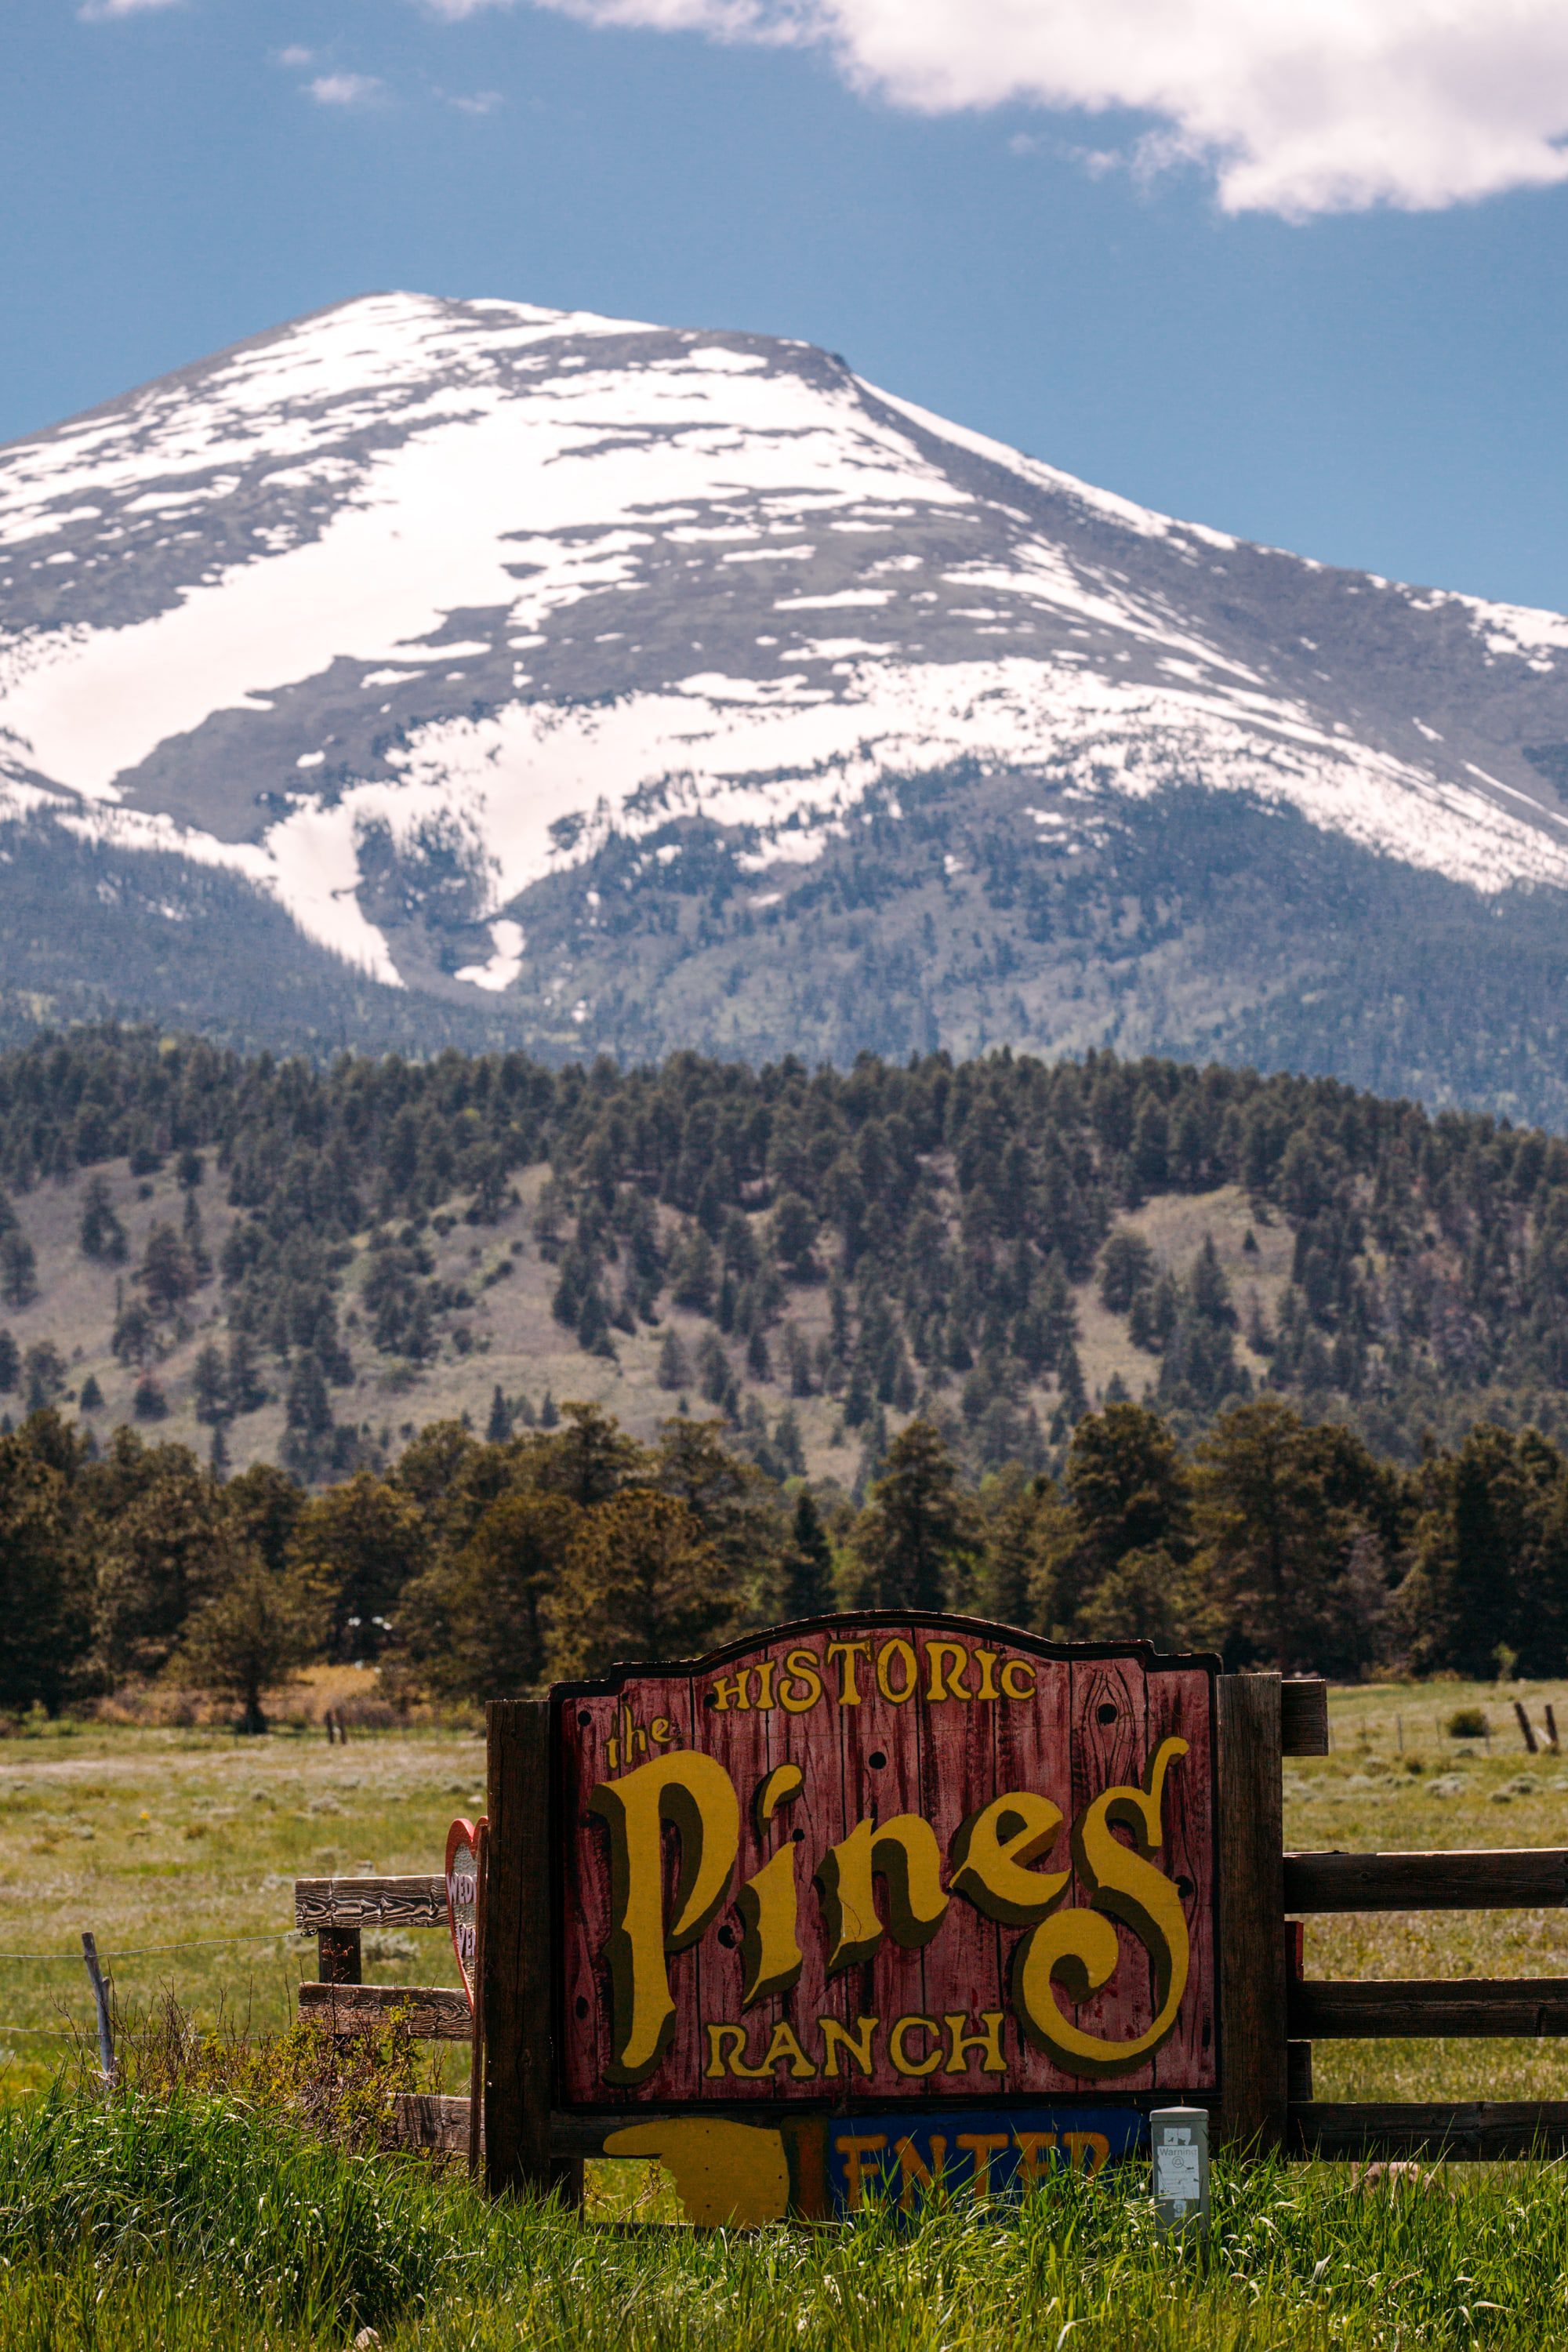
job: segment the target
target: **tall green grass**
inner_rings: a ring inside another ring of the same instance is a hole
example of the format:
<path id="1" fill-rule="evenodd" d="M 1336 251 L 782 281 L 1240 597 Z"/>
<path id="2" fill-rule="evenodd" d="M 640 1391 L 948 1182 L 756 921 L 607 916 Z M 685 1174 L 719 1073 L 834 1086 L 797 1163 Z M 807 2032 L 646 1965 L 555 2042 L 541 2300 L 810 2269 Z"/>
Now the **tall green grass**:
<path id="1" fill-rule="evenodd" d="M 1362 2191 L 1338 2167 L 1216 2166 L 1214 2226 L 1202 2241 L 1161 2244 L 1137 2168 L 1110 2182 L 1053 2177 L 1024 2208 L 931 2207 L 915 2225 L 881 2213 L 838 2229 L 774 2228 L 748 2236 L 643 2226 L 595 2226 L 546 2203 L 484 2204 L 462 2179 L 410 2160 L 346 2151 L 230 2098 L 203 2095 L 96 2096 L 62 2092 L 0 2116 L 0 2345 L 7 2352 L 259 2352 L 348 2344 L 368 2326 L 384 2347 L 439 2346 L 444 2352 L 549 2347 L 574 2352 L 957 2352 L 1015 2345 L 1062 2352 L 1416 2352 L 1416 2347 L 1494 2347 L 1508 2352 L 1568 2344 L 1568 2172 L 1550 2164 L 1447 2175 L 1426 2187 Z"/>

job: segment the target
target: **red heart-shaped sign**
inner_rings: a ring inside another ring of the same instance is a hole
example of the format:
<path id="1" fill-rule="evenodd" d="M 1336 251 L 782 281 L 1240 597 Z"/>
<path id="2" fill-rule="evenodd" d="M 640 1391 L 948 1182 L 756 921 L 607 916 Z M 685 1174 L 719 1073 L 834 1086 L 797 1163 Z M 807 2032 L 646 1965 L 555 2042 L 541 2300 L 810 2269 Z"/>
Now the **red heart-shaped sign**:
<path id="1" fill-rule="evenodd" d="M 477 1824 L 459 1817 L 449 1827 L 446 1846 L 445 1876 L 449 1929 L 470 2008 L 475 2003 L 479 1864 L 482 1832 L 488 1824 L 482 1820 Z"/>

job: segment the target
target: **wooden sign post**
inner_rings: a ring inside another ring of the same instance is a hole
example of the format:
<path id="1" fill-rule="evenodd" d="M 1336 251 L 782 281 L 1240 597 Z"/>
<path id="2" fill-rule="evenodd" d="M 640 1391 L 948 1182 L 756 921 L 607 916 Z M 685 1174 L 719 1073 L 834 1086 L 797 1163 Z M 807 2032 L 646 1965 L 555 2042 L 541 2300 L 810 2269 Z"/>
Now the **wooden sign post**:
<path id="1" fill-rule="evenodd" d="M 682 1666 L 638 1666 L 489 1710 L 489 1855 L 481 1990 L 488 2182 L 574 2191 L 584 2153 L 662 2155 L 696 2218 L 742 2221 L 849 2210 L 872 2194 L 908 2202 L 930 2186 L 996 2195 L 1066 2161 L 1091 2169 L 1148 2146 L 1147 2112 L 1182 2103 L 1217 2106 L 1229 2134 L 1267 2139 L 1274 2126 L 1272 2082 L 1255 2083 L 1227 2117 L 1232 2002 L 1244 2061 L 1272 2032 L 1283 2060 L 1284 1967 L 1278 1880 L 1279 1684 L 1272 1691 L 1273 1845 L 1267 1790 L 1270 1725 L 1221 1702 L 1215 1660 L 1159 1657 L 1142 1643 L 1066 1648 L 972 1620 L 875 1612 L 793 1625 Z M 1218 1928 L 1226 1869 L 1232 1910 L 1275 1906 L 1265 1940 L 1281 1946 L 1277 2014 L 1269 2011 L 1274 1964 L 1252 1939 L 1245 1982 Z M 1261 1826 L 1217 1801 L 1228 1742 L 1242 1805 L 1262 1806 Z"/>

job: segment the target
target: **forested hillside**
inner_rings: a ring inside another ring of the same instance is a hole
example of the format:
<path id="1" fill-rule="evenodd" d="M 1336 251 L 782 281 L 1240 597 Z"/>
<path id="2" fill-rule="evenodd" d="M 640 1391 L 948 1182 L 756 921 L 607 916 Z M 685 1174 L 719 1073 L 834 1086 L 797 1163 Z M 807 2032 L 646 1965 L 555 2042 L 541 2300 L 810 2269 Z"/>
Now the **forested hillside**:
<path id="1" fill-rule="evenodd" d="M 680 1402 L 724 1416 L 736 1445 L 775 1475 L 805 1473 L 860 1496 L 895 1432 L 915 1412 L 939 1428 L 967 1472 L 1058 1466 L 1073 1426 L 1096 1403 L 1148 1398 L 1189 1441 L 1227 1403 L 1272 1389 L 1405 1463 L 1481 1418 L 1559 1431 L 1568 1423 L 1568 1143 L 1488 1118 L 1381 1101 L 1334 1082 L 1092 1055 L 1056 1066 L 1013 1055 L 811 1071 L 789 1060 L 759 1072 L 679 1055 L 657 1068 L 545 1067 L 521 1055 L 344 1058 L 330 1068 L 110 1029 L 40 1041 L 0 1058 L 0 1401 L 11 1416 L 58 1404 L 96 1433 L 135 1419 L 213 1450 L 220 1469 L 270 1456 L 308 1484 L 385 1463 L 429 1420 L 461 1416 L 496 1440 L 551 1418 L 564 1395 L 599 1400 L 644 1439 Z"/>
<path id="2" fill-rule="evenodd" d="M 721 1421 L 676 1414 L 644 1445 L 594 1405 L 568 1402 L 557 1429 L 489 1443 L 448 1421 L 422 1431 L 384 1476 L 366 1470 L 314 1494 L 268 1465 L 220 1480 L 185 1447 L 121 1428 L 99 1455 L 49 1408 L 0 1439 L 0 1731 L 35 1706 L 50 1711 L 160 1684 L 236 1705 L 246 1728 L 264 1728 L 264 1697 L 310 1662 L 377 1664 L 384 1704 L 475 1702 L 632 1660 L 695 1654 L 729 1634 L 849 1606 L 964 1610 L 1066 1639 L 1145 1638 L 1163 1651 L 1219 1650 L 1228 1660 L 1357 1675 L 1453 1669 L 1468 1675 L 1561 1675 L 1568 1662 L 1568 1458 L 1537 1433 L 1479 1427 L 1459 1449 L 1405 1471 L 1380 1461 L 1343 1426 L 1308 1423 L 1278 1398 L 1231 1405 L 1189 1454 L 1151 1408 L 1121 1402 L 1079 1419 L 1057 1479 L 1009 1466 L 970 1486 L 936 1429 L 917 1418 L 898 1433 L 858 1511 L 839 1490 L 774 1479 L 728 1446 Z"/>

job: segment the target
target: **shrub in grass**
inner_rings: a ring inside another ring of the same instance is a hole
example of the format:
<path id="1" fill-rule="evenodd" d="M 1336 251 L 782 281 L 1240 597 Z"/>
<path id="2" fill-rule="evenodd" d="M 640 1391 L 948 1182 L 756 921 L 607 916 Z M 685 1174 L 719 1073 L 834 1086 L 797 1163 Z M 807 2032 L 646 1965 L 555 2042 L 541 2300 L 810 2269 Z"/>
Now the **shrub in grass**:
<path id="1" fill-rule="evenodd" d="M 1470 1739 L 1486 1738 L 1489 1723 L 1483 1708 L 1477 1706 L 1467 1706 L 1456 1710 L 1450 1717 L 1447 1727 L 1449 1738 L 1459 1739 Z"/>

